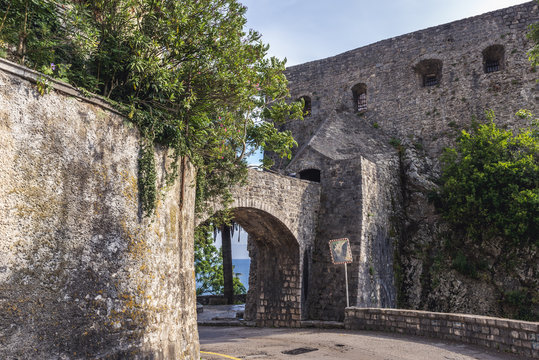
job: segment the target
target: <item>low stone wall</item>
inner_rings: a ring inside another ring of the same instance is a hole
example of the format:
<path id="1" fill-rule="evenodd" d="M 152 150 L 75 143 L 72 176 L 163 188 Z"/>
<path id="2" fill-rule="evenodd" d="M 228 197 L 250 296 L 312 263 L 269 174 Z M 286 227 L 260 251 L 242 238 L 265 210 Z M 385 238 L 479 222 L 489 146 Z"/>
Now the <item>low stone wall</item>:
<path id="1" fill-rule="evenodd" d="M 455 314 L 393 309 L 363 308 L 350 307 L 345 310 L 345 328 L 349 330 L 371 330 L 392 332 L 431 337 L 479 345 L 498 350 L 505 351 L 534 358 L 539 358 L 539 323 L 463 314 Z"/>
<path id="2" fill-rule="evenodd" d="M 226 300 L 224 296 L 222 295 L 201 295 L 196 298 L 197 302 L 203 305 L 222 305 L 226 304 Z M 237 303 L 245 303 L 246 301 L 246 294 L 240 294 L 238 295 L 234 295 L 234 302 Z"/>

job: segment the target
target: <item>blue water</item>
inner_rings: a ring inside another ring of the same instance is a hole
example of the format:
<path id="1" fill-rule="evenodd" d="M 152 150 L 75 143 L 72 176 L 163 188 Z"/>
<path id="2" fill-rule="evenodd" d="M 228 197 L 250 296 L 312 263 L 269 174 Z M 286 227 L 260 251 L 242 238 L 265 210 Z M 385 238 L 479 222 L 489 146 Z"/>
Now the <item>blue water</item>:
<path id="1" fill-rule="evenodd" d="M 234 259 L 232 260 L 233 268 L 233 272 L 235 273 L 239 273 L 242 275 L 239 275 L 240 280 L 247 290 L 249 289 L 249 275 L 250 263 L 250 259 Z M 197 281 L 197 288 L 199 284 Z"/>
<path id="2" fill-rule="evenodd" d="M 240 280 L 247 290 L 248 290 L 249 286 L 249 275 L 250 263 L 250 259 L 234 259 L 232 260 L 233 266 L 233 272 L 235 273 L 239 273 L 242 275 L 239 275 Z"/>

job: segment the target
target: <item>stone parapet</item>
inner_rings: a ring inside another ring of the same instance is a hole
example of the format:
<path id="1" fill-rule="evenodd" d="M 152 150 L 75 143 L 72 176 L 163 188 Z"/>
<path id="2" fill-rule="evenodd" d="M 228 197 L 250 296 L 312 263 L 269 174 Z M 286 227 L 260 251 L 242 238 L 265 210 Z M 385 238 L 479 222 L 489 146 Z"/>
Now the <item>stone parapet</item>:
<path id="1" fill-rule="evenodd" d="M 350 307 L 345 310 L 345 328 L 349 330 L 369 330 L 391 332 L 430 337 L 478 345 L 497 350 L 504 351 L 537 359 L 539 355 L 539 323 L 465 314 L 456 314 L 396 309 L 362 308 Z"/>

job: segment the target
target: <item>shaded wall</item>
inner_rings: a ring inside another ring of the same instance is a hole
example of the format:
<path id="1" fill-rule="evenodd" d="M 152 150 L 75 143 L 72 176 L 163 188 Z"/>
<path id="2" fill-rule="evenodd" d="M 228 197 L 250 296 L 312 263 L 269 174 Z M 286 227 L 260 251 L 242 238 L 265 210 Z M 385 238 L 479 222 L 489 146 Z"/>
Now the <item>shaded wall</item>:
<path id="1" fill-rule="evenodd" d="M 159 195 L 159 204 L 153 218 L 142 218 L 139 207 L 137 179 L 137 160 L 139 149 L 139 135 L 135 128 L 114 112 L 53 90 L 41 97 L 30 80 L 36 75 L 28 70 L 3 61 L 2 67 L 20 75 L 15 76 L 5 71 L 0 72 L 0 270 L 0 357 L 4 359 L 29 358 L 49 359 L 124 358 L 198 359 L 193 253 L 194 195 L 191 185 L 195 170 L 189 165 L 184 169 L 187 186 L 184 199 L 180 199 L 179 181 Z M 164 186 L 164 170 L 167 166 L 167 153 L 160 148 L 156 153 L 159 186 Z"/>

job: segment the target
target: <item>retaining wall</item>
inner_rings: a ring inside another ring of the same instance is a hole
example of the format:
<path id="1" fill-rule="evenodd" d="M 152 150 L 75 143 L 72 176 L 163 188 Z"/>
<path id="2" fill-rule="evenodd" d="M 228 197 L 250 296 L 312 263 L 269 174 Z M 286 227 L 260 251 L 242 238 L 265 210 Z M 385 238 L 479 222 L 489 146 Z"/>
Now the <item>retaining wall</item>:
<path id="1" fill-rule="evenodd" d="M 0 58 L 0 359 L 199 359 L 199 351 L 196 315 L 193 244 L 194 218 L 194 168 L 188 164 L 183 170 L 186 190 L 182 200 L 179 181 L 158 194 L 159 202 L 153 217 L 143 217 L 140 211 L 137 181 L 140 135 L 134 126 L 98 99 L 87 99 L 71 86 L 50 79 L 51 91 L 43 96 L 38 93 L 34 83 L 42 75 Z M 171 162 L 165 149 L 156 149 L 157 182 L 161 190 L 165 184 L 165 170 Z"/>
<path id="2" fill-rule="evenodd" d="M 345 311 L 345 328 L 349 330 L 372 330 L 407 334 L 431 337 L 479 345 L 498 350 L 509 352 L 534 358 L 539 358 L 539 323 L 464 314 L 455 314 L 408 310 L 349 307 Z"/>

